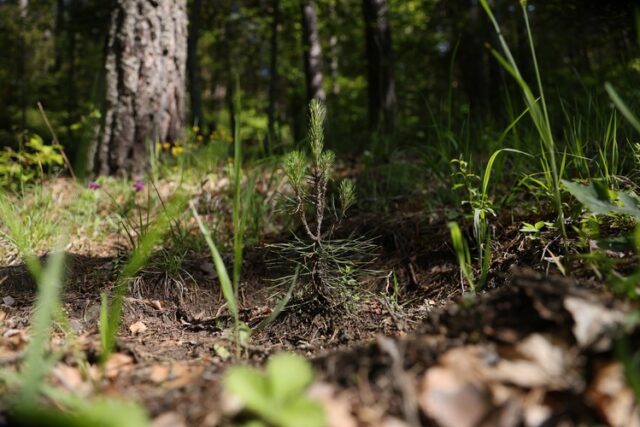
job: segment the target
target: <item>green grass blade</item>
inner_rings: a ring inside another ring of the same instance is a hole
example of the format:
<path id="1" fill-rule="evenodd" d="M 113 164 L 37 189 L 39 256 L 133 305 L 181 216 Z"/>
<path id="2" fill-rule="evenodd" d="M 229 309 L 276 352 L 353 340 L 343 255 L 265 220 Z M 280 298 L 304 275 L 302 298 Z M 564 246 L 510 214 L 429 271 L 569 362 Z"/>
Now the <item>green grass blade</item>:
<path id="1" fill-rule="evenodd" d="M 613 102 L 618 109 L 627 120 L 636 130 L 636 131 L 640 132 L 640 121 L 633 113 L 619 95 L 612 85 L 608 81 L 605 85 L 605 89 Z"/>
<path id="2" fill-rule="evenodd" d="M 24 374 L 21 393 L 21 402 L 36 402 L 38 392 L 49 366 L 45 361 L 45 350 L 50 328 L 53 321 L 54 312 L 58 306 L 63 279 L 65 252 L 60 248 L 51 255 L 39 279 L 38 294 L 36 305 L 32 321 L 32 338 L 27 348 L 23 370 Z"/>
<path id="3" fill-rule="evenodd" d="M 214 264 L 216 269 L 223 294 L 236 324 L 236 326 L 239 322 L 239 315 L 237 303 L 232 283 L 229 277 L 228 272 L 216 245 L 211 236 L 210 232 L 203 222 L 193 205 L 191 205 L 191 209 L 201 232 L 203 235 L 211 253 Z"/>

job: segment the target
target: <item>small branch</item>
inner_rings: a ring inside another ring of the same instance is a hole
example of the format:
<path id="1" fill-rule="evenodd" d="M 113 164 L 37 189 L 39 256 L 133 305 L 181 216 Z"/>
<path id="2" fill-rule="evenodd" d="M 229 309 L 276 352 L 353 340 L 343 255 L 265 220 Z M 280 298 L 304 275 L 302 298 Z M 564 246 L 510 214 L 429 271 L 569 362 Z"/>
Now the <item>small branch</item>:
<path id="1" fill-rule="evenodd" d="M 316 241 L 316 238 L 309 227 L 308 223 L 304 209 L 304 204 L 302 198 L 296 188 L 295 190 L 297 205 L 296 211 L 299 215 L 306 232 L 312 240 Z"/>
<path id="2" fill-rule="evenodd" d="M 37 102 L 37 105 L 45 123 L 49 130 L 51 134 L 54 143 L 61 146 L 60 142 L 57 137 L 46 114 L 41 102 Z M 62 147 L 61 151 L 65 164 L 71 175 L 74 180 L 78 180 L 74 172 L 70 162 L 63 148 Z"/>

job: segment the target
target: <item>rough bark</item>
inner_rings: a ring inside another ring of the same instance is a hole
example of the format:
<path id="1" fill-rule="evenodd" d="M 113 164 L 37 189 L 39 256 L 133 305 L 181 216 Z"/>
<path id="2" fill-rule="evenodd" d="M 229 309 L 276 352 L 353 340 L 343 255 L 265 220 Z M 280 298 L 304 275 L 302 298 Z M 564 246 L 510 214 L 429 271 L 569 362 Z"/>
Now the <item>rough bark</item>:
<path id="1" fill-rule="evenodd" d="M 202 5 L 202 0 L 193 0 L 189 22 L 188 49 L 187 65 L 189 80 L 189 90 L 191 109 L 192 122 L 201 126 L 203 117 L 202 108 L 202 100 L 200 70 L 200 63 L 197 49 L 200 36 Z"/>
<path id="2" fill-rule="evenodd" d="M 106 62 L 106 90 L 103 123 L 98 140 L 96 170 L 99 175 L 142 176 L 147 163 L 147 146 L 156 142 L 173 141 L 179 137 L 184 124 L 185 83 L 187 44 L 187 19 L 186 0 L 117 0 L 112 11 Z"/>
<path id="3" fill-rule="evenodd" d="M 301 0 L 304 53 L 304 59 L 305 73 L 307 85 L 307 94 L 308 100 L 317 99 L 322 101 L 326 101 L 326 96 L 323 86 L 323 75 L 322 52 L 319 35 L 316 8 L 315 1 L 311 0 Z"/>
<path id="4" fill-rule="evenodd" d="M 363 12 L 365 25 L 366 53 L 368 69 L 369 115 L 371 130 L 380 129 L 389 132 L 393 130 L 396 101 L 395 82 L 393 68 L 394 62 L 392 44 L 391 31 L 388 20 L 388 6 L 386 0 L 363 0 Z"/>

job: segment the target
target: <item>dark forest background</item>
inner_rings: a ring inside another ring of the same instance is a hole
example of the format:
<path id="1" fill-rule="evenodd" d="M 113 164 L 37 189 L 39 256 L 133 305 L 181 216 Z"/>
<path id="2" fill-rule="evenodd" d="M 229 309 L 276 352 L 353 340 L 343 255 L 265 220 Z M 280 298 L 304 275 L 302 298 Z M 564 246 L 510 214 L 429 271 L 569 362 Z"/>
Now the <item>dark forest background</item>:
<path id="1" fill-rule="evenodd" d="M 234 76 L 238 76 L 243 92 L 243 137 L 258 149 L 271 132 L 272 147 L 294 144 L 304 137 L 307 96 L 303 58 L 303 30 L 299 0 L 190 0 L 189 5 L 188 73 L 189 121 L 208 132 L 230 130 Z M 388 142 L 398 147 L 408 144 L 427 147 L 455 122 L 457 144 L 478 145 L 481 139 L 462 141 L 459 131 L 467 127 L 476 129 L 506 126 L 523 109 L 516 88 L 485 46 L 499 46 L 493 29 L 477 0 L 390 0 L 387 7 L 392 50 L 392 67 L 397 100 L 392 131 L 385 133 Z M 18 147 L 26 132 L 49 135 L 36 104 L 41 102 L 69 156 L 79 162 L 95 131 L 103 101 L 105 52 L 112 2 L 100 0 L 0 0 L 0 145 Z M 564 117 L 562 109 L 585 108 L 599 100 L 605 80 L 614 82 L 619 92 L 632 104 L 638 97 L 638 76 L 640 72 L 638 4 L 631 1 L 567 0 L 552 1 L 529 1 L 528 9 L 539 54 L 539 60 L 548 97 L 565 101 L 554 103 L 553 116 Z M 370 116 L 367 87 L 368 57 L 362 1 L 351 0 L 317 0 L 315 4 L 322 52 L 324 83 L 329 114 L 328 143 L 333 149 L 360 153 L 372 146 L 371 132 L 381 128 Z M 521 10 L 516 0 L 493 1 L 493 7 L 525 76 L 531 77 L 531 60 Z M 268 116 L 273 116 L 270 133 Z"/>

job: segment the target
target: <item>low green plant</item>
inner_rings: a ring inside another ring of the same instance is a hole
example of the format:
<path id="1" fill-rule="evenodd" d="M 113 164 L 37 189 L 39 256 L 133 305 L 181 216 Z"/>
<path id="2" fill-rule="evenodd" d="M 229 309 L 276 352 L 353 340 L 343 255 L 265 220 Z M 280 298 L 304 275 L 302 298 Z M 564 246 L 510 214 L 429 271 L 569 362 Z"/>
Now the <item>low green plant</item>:
<path id="1" fill-rule="evenodd" d="M 60 225 L 58 219 L 52 214 L 53 200 L 52 195 L 39 184 L 29 184 L 29 191 L 24 190 L 24 195 L 20 196 L 16 195 L 10 196 L 0 192 L 0 214 L 4 219 L 3 223 L 5 231 L 0 228 L 0 236 L 18 250 L 23 258 L 28 262 L 30 257 L 42 252 L 52 244 Z"/>
<path id="2" fill-rule="evenodd" d="M 590 183 L 585 185 L 578 183 L 565 180 L 561 180 L 564 186 L 579 202 L 595 214 L 609 215 L 614 213 L 619 214 L 630 215 L 640 222 L 640 200 L 636 194 L 629 191 L 613 191 L 603 181 L 594 180 Z"/>
<path id="3" fill-rule="evenodd" d="M 474 276 L 472 260 L 468 245 L 463 235 L 459 226 L 456 222 L 450 222 L 448 225 L 454 249 L 460 270 L 464 292 L 464 281 L 466 280 L 467 284 L 472 292 L 476 292 L 476 282 Z"/>
<path id="4" fill-rule="evenodd" d="M 335 162 L 335 153 L 324 149 L 324 125 L 327 111 L 320 101 L 314 100 L 310 103 L 308 141 L 311 154 L 310 160 L 304 151 L 293 151 L 284 156 L 283 167 L 293 191 L 293 196 L 290 200 L 290 212 L 299 219 L 302 229 L 302 236 L 294 235 L 293 241 L 270 246 L 279 253 L 285 267 L 299 268 L 301 281 L 311 289 L 306 297 L 312 296 L 322 302 L 325 307 L 337 307 L 348 308 L 357 298 L 357 275 L 375 251 L 375 245 L 369 240 L 353 237 L 346 239 L 333 239 L 333 233 L 345 218 L 348 210 L 354 204 L 356 196 L 355 184 L 350 180 L 342 180 L 337 189 L 339 204 L 336 208 L 334 199 L 328 196 Z M 334 222 L 327 227 L 329 215 L 333 215 Z M 288 282 L 292 276 L 285 276 L 281 279 Z"/>
<path id="5" fill-rule="evenodd" d="M 452 176 L 458 181 L 453 185 L 453 190 L 463 189 L 466 193 L 466 199 L 462 203 L 471 206 L 473 221 L 473 233 L 476 243 L 476 254 L 481 273 L 477 281 L 477 289 L 481 288 L 485 285 L 491 264 L 491 247 L 492 237 L 489 222 L 489 218 L 496 215 L 489 193 L 489 186 L 495 163 L 501 153 L 513 153 L 529 155 L 519 150 L 504 148 L 495 151 L 489 159 L 481 177 L 472 172 L 470 164 L 461 158 L 450 161 L 456 168 Z M 499 140 L 502 141 L 507 132 L 514 126 L 515 122 L 505 132 Z"/>
<path id="6" fill-rule="evenodd" d="M 251 421 L 242 425 L 254 427 L 323 427 L 326 423 L 325 415 L 322 406 L 306 396 L 305 392 L 313 381 L 313 372 L 309 363 L 304 359 L 296 355 L 284 353 L 276 355 L 269 359 L 264 374 L 254 368 L 246 366 L 236 366 L 229 368 L 224 379 L 224 386 L 226 391 L 243 402 L 246 411 L 253 415 Z"/>
<path id="7" fill-rule="evenodd" d="M 562 181 L 566 188 L 579 202 L 596 215 L 631 217 L 637 224 L 640 220 L 640 199 L 635 193 L 611 190 L 606 184 L 600 181 L 595 180 L 586 185 L 568 181 Z M 637 285 L 640 281 L 640 269 L 626 277 L 617 272 L 613 267 L 616 264 L 598 250 L 588 256 L 583 255 L 582 258 L 593 261 L 598 265 L 603 267 L 609 281 L 617 292 L 625 294 L 629 297 L 636 298 L 640 295 Z M 640 256 L 640 225 L 637 225 L 635 233 L 632 239 L 636 253 Z"/>
<path id="8" fill-rule="evenodd" d="M 553 224 L 548 222 L 542 221 L 538 221 L 532 224 L 525 222 L 523 222 L 521 227 L 519 231 L 527 236 L 531 240 L 535 240 L 540 239 L 542 232 L 545 228 L 549 228 L 553 226 Z"/>
<path id="9" fill-rule="evenodd" d="M 62 145 L 54 144 L 47 145 L 40 136 L 36 134 L 31 134 L 20 150 L 15 151 L 7 147 L 0 152 L 0 187 L 22 188 L 23 184 L 32 183 L 44 177 L 45 173 L 57 167 L 59 168 L 63 167 L 65 162 Z"/>

